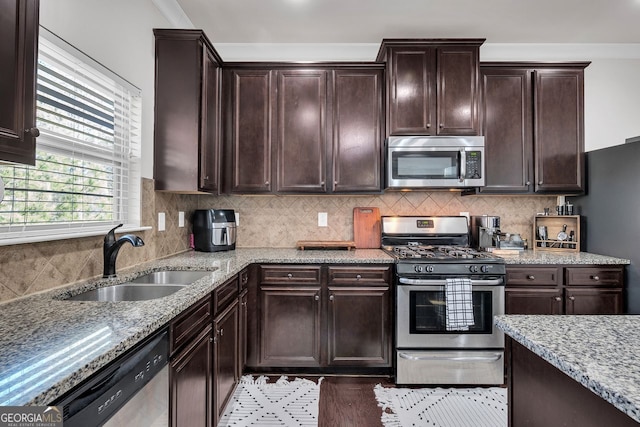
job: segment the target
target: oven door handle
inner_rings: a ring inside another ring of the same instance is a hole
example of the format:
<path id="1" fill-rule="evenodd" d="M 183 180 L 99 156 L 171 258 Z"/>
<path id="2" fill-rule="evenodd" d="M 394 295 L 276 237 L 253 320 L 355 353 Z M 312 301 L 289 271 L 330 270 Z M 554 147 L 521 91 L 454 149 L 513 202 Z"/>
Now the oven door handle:
<path id="1" fill-rule="evenodd" d="M 446 286 L 446 280 L 438 280 L 418 279 L 414 279 L 402 277 L 398 279 L 401 284 L 413 285 L 434 286 Z M 487 286 L 497 286 L 504 285 L 503 279 L 497 278 L 498 279 L 484 280 L 471 280 L 472 286 L 478 286 L 482 285 Z"/>
<path id="2" fill-rule="evenodd" d="M 502 358 L 502 354 L 496 353 L 490 356 L 415 356 L 407 353 L 399 352 L 398 355 L 401 358 L 409 360 L 420 361 L 447 361 L 470 362 L 496 362 Z"/>

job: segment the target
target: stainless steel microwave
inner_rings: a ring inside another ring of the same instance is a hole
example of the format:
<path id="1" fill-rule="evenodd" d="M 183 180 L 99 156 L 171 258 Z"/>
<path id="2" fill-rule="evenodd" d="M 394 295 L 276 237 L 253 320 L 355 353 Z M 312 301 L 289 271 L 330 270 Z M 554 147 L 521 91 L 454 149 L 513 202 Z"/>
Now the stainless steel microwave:
<path id="1" fill-rule="evenodd" d="M 386 187 L 392 189 L 433 188 L 463 188 L 480 187 L 485 185 L 484 136 L 392 136 L 387 139 L 387 174 Z"/>

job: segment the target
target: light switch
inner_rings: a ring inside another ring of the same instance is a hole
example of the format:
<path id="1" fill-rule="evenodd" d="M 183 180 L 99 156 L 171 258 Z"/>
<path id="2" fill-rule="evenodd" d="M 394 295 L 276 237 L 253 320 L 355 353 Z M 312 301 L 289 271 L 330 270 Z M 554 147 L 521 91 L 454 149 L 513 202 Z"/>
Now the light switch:
<path id="1" fill-rule="evenodd" d="M 183 211 L 179 211 L 178 214 L 178 227 L 183 228 L 185 225 L 185 216 Z"/>
<path id="2" fill-rule="evenodd" d="M 158 212 L 158 231 L 165 231 L 166 227 L 165 222 L 165 214 L 164 212 L 160 212 L 159 214 Z"/>
<path id="3" fill-rule="evenodd" d="M 318 215 L 318 226 L 321 227 L 327 227 L 328 225 L 328 214 L 325 212 L 319 212 Z"/>

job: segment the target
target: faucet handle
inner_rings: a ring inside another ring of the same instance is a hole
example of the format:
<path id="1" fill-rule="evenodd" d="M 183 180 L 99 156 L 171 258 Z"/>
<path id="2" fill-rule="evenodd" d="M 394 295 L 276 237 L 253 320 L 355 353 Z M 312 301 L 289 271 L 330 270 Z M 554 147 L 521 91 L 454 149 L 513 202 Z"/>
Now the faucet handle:
<path id="1" fill-rule="evenodd" d="M 106 244 L 110 244 L 115 242 L 115 230 L 123 226 L 123 224 L 119 224 L 110 230 L 105 236 L 104 241 Z"/>

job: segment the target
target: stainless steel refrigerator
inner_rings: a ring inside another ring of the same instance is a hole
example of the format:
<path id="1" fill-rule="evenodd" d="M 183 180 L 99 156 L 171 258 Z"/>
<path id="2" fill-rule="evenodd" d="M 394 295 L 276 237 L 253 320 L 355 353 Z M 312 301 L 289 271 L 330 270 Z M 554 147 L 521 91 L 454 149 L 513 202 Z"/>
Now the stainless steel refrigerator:
<path id="1" fill-rule="evenodd" d="M 631 259 L 631 265 L 627 266 L 625 277 L 625 312 L 640 314 L 640 142 L 635 137 L 631 142 L 586 153 L 586 195 L 573 199 L 577 213 L 583 216 L 582 228 L 583 232 L 581 250 L 593 253 Z"/>

